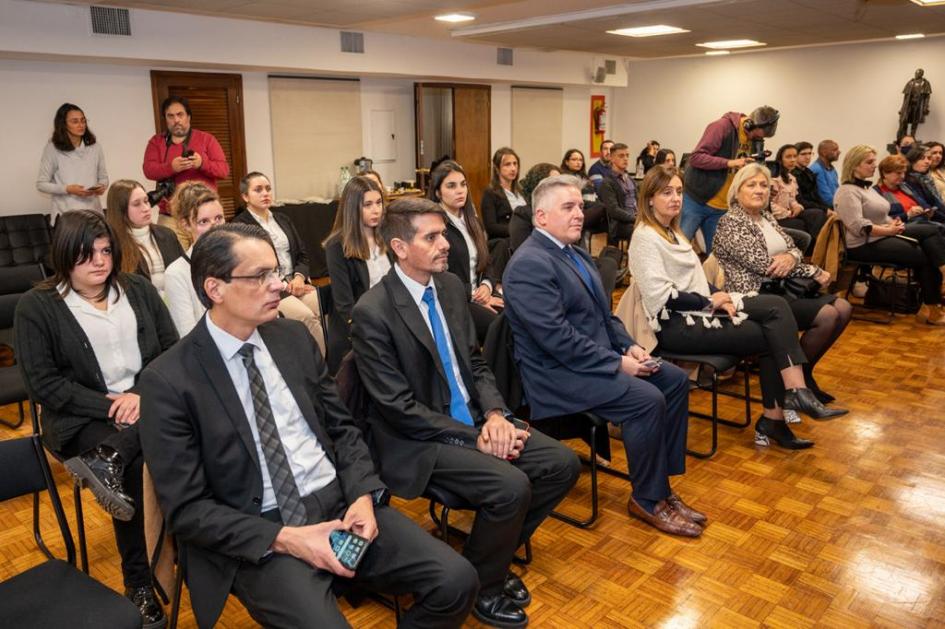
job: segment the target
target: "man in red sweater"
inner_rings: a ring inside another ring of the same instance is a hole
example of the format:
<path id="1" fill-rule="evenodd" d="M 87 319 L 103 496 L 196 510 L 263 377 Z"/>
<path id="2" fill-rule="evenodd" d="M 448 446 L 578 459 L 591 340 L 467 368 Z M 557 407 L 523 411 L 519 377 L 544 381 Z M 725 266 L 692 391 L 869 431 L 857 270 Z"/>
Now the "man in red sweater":
<path id="1" fill-rule="evenodd" d="M 167 131 L 153 136 L 149 141 L 144 156 L 143 171 L 146 178 L 157 182 L 168 181 L 175 186 L 190 180 L 198 180 L 217 190 L 217 180 L 229 177 L 229 167 L 222 149 L 216 138 L 211 134 L 191 127 L 191 109 L 186 98 L 171 96 L 164 100 L 161 107 Z M 169 193 L 159 201 L 160 215 L 159 222 L 173 228 L 177 227 L 170 217 Z"/>

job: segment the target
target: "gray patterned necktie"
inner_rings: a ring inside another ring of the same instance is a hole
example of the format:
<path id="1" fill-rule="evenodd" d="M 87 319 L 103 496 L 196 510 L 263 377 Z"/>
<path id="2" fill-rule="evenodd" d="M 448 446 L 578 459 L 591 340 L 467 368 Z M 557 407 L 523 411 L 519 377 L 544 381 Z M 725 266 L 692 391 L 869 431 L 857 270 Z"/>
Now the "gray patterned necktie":
<path id="1" fill-rule="evenodd" d="M 246 368 L 249 379 L 258 434 L 278 506 L 284 523 L 290 526 L 304 526 L 307 522 L 307 514 L 301 499 L 300 493 L 286 456 L 271 409 L 267 392 L 261 373 L 255 363 L 253 355 L 254 346 L 247 342 L 238 351 Z"/>

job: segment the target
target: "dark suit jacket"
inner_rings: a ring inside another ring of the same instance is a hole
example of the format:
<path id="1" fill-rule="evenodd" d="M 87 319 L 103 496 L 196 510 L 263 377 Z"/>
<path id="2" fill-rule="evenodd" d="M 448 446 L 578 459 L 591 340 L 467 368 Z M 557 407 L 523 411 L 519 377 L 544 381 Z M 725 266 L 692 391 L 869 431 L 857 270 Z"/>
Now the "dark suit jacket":
<path id="1" fill-rule="evenodd" d="M 175 233 L 170 229 L 162 225 L 154 224 L 151 227 L 151 232 L 155 243 L 159 251 L 166 269 L 174 261 L 178 258 L 184 255 L 184 251 Z M 150 273 L 147 266 L 147 262 L 142 259 L 137 273 L 145 277 L 150 278 Z"/>
<path id="2" fill-rule="evenodd" d="M 503 277 L 506 316 L 513 331 L 516 358 L 534 420 L 588 410 L 619 397 L 630 385 L 631 377 L 619 370 L 622 355 L 634 343 L 620 320 L 612 315 L 593 260 L 580 248 L 573 248 L 583 261 L 593 281 L 593 292 L 586 287 L 577 268 L 554 242 L 536 229 L 510 260 Z"/>
<path id="3" fill-rule="evenodd" d="M 507 238 L 509 234 L 509 222 L 513 211 L 507 197 L 503 191 L 497 191 L 490 187 L 483 192 L 480 208 L 485 228 L 489 238 Z"/>
<path id="4" fill-rule="evenodd" d="M 216 344 L 211 337 L 204 317 L 188 335 L 148 367 L 140 377 L 142 416 L 153 420 L 141 422 L 140 433 L 143 450 L 170 533 L 175 535 L 185 557 L 186 577 L 199 626 L 213 626 L 223 608 L 240 562 L 259 563 L 264 557 L 282 526 L 260 517 L 262 493 L 261 469 L 249 422 Z M 367 446 L 339 396 L 312 338 L 302 323 L 278 318 L 257 328 L 303 415 L 337 471 L 338 480 L 348 504 L 383 485 L 376 473 Z"/>
<path id="5" fill-rule="evenodd" d="M 285 233 L 289 242 L 289 249 L 293 267 L 292 274 L 298 273 L 302 274 L 307 282 L 309 281 L 310 267 L 309 257 L 305 243 L 299 234 L 290 218 L 286 215 L 278 211 L 272 210 L 273 215 L 277 223 Z M 260 226 L 249 209 L 244 210 L 235 216 L 231 221 Z"/>
<path id="6" fill-rule="evenodd" d="M 476 286 L 470 286 L 470 253 L 465 239 L 459 229 L 454 226 L 451 221 L 447 219 L 447 229 L 446 238 L 450 245 L 448 256 L 448 271 L 458 277 L 466 290 L 467 302 L 471 299 L 472 290 L 485 280 L 489 280 L 495 288 L 499 278 L 493 277 L 491 261 L 486 265 L 485 271 L 476 274 Z"/>
<path id="7" fill-rule="evenodd" d="M 444 444 L 475 449 L 479 430 L 449 417 L 450 394 L 447 378 L 432 336 L 416 304 L 393 268 L 384 279 L 361 298 L 354 309 L 352 341 L 358 369 L 363 383 L 373 401 L 369 421 L 372 445 L 379 462 L 381 477 L 394 493 L 408 499 L 419 496 L 427 486 L 437 454 Z M 479 427 L 484 420 L 484 412 L 497 408 L 505 410 L 505 404 L 496 388 L 494 379 L 480 353 L 464 287 L 453 274 L 443 273 L 434 277 L 438 300 L 444 314 L 465 387 L 470 396 L 470 412 Z"/>
<path id="8" fill-rule="evenodd" d="M 613 175 L 610 174 L 603 179 L 598 190 L 598 198 L 605 207 L 608 224 L 608 232 L 611 240 L 629 239 L 635 219 L 635 215 L 626 209 L 626 194 L 621 185 Z"/>

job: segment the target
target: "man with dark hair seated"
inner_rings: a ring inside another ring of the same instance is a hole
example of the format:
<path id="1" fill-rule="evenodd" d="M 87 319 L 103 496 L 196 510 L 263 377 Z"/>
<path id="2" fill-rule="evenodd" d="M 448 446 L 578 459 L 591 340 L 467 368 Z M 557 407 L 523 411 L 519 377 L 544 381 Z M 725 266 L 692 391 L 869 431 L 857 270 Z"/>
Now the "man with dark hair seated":
<path id="1" fill-rule="evenodd" d="M 534 232 L 513 256 L 504 274 L 507 316 L 513 332 L 515 356 L 535 420 L 590 410 L 620 427 L 628 459 L 633 490 L 627 503 L 629 514 L 662 531 L 690 537 L 701 535 L 706 517 L 685 504 L 669 485 L 669 476 L 684 474 L 688 410 L 688 378 L 684 371 L 668 363 L 659 364 L 628 335 L 621 321 L 611 314 L 598 275 L 587 253 L 572 246 L 580 239 L 583 223 L 580 183 L 574 177 L 561 176 L 544 179 L 533 192 Z"/>
<path id="2" fill-rule="evenodd" d="M 814 147 L 810 142 L 802 141 L 795 144 L 798 154 L 796 166 L 791 172 L 797 180 L 798 186 L 797 201 L 805 208 L 811 208 L 825 210 L 832 209 L 832 199 L 828 200 L 821 199 L 818 193 L 816 175 L 809 167 L 813 159 Z"/>
<path id="3" fill-rule="evenodd" d="M 395 265 L 381 281 L 361 297 L 353 310 L 352 343 L 361 380 L 374 402 L 369 417 L 371 440 L 377 453 L 382 478 L 395 494 L 411 500 L 433 486 L 458 496 L 478 510 L 463 552 L 479 573 L 481 589 L 472 614 L 482 623 L 502 627 L 524 627 L 528 620 L 523 608 L 532 599 L 522 580 L 508 572 L 515 550 L 525 542 L 574 485 L 581 468 L 574 452 L 512 417 L 480 352 L 464 286 L 456 276 L 446 271 L 449 245 L 445 237 L 447 221 L 443 208 L 426 199 L 406 199 L 394 202 L 385 213 L 380 229 L 388 248 L 395 256 Z"/>
<path id="4" fill-rule="evenodd" d="M 632 234 L 633 226 L 636 216 L 636 188 L 632 178 L 627 170 L 630 161 L 628 145 L 621 143 L 616 143 L 611 147 L 610 156 L 610 171 L 604 176 L 598 191 L 599 200 L 605 207 L 608 220 L 608 244 L 614 245 L 621 240 L 629 240 Z"/>
<path id="5" fill-rule="evenodd" d="M 331 589 L 336 577 L 351 579 L 373 590 L 398 594 L 412 592 L 416 601 L 400 622 L 406 627 L 459 627 L 475 602 L 477 575 L 467 561 L 386 504 L 390 496 L 377 474 L 362 435 L 340 399 L 313 338 L 300 322 L 276 318 L 283 284 L 275 248 L 262 227 L 230 223 L 207 232 L 196 242 L 191 259 L 194 288 L 208 311 L 189 335 L 151 364 L 141 377 L 142 414 L 156 420 L 142 423 L 140 440 L 170 532 L 177 538 L 198 626 L 214 626 L 231 591 L 240 599 L 256 622 L 266 627 L 347 627 Z M 350 532 L 370 542 L 358 565 L 334 554 L 336 531 Z"/>

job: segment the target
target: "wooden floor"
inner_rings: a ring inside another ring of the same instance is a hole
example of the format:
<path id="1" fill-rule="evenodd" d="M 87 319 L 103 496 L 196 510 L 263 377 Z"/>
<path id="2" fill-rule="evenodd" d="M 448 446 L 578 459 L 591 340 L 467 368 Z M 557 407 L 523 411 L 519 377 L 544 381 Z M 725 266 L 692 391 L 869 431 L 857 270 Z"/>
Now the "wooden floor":
<path id="1" fill-rule="evenodd" d="M 855 322 L 818 369 L 819 382 L 852 412 L 847 416 L 825 424 L 806 419 L 796 432 L 817 442 L 813 449 L 797 453 L 753 446 L 751 429 L 721 428 L 721 451 L 710 461 L 689 459 L 688 473 L 674 484 L 681 495 L 709 515 L 710 523 L 701 539 L 684 540 L 662 535 L 626 516 L 627 487 L 622 481 L 604 476 L 602 486 L 602 517 L 591 531 L 582 531 L 549 519 L 533 537 L 535 560 L 523 573 L 534 599 L 528 610 L 532 627 L 858 627 L 862 626 L 945 627 L 945 329 L 917 326 L 910 317 L 899 316 L 892 326 Z M 42 560 L 32 540 L 30 498 L 0 504 L 0 580 Z M 93 576 L 118 589 L 122 584 L 109 520 L 86 493 L 85 503 Z M 341 605 L 354 627 L 394 627 L 393 613 L 371 601 L 356 609 Z M 254 626 L 243 608 L 231 597 L 219 626 L 226 627 Z M 583 513 L 590 492 L 586 473 L 563 507 L 571 513 Z M 424 527 L 431 528 L 423 502 L 396 503 Z M 705 421 L 691 420 L 690 445 L 704 446 L 708 435 Z M 70 485 L 62 469 L 54 463 L 62 496 L 72 518 Z M 724 414 L 736 418 L 743 407 L 733 400 L 723 405 Z M 195 626 L 186 601 L 181 626 Z M 692 406 L 706 407 L 707 394 L 695 393 Z M 28 433 L 0 428 L 0 439 Z M 12 420 L 16 407 L 4 407 L 0 415 Z M 44 529 L 51 535 L 52 525 L 47 508 Z M 626 465 L 621 454 L 614 464 Z"/>

